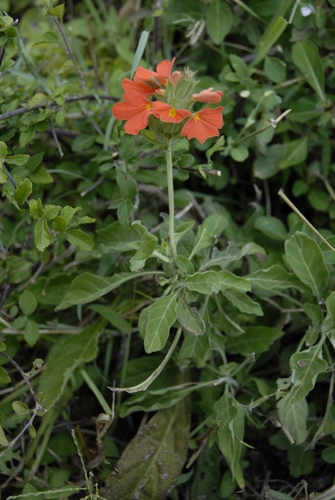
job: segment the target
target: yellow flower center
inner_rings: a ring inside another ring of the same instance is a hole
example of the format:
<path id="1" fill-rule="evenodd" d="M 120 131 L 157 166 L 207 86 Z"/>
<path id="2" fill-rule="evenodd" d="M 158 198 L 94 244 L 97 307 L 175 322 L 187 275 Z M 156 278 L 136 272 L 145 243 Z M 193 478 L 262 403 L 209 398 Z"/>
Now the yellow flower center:
<path id="1" fill-rule="evenodd" d="M 172 108 L 169 110 L 169 117 L 171 117 L 175 118 L 176 114 L 176 110 Z"/>
<path id="2" fill-rule="evenodd" d="M 148 104 L 146 106 L 146 110 L 150 110 L 153 106 L 154 105 L 150 102 L 148 102 Z"/>
<path id="3" fill-rule="evenodd" d="M 194 121 L 197 122 L 200 118 L 199 112 L 198 114 L 197 112 L 194 116 Z"/>

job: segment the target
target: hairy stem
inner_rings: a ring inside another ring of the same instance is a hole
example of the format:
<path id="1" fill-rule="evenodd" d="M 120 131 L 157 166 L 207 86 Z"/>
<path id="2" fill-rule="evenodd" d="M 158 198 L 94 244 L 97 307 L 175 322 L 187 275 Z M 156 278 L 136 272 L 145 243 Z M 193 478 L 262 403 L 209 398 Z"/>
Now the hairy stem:
<path id="1" fill-rule="evenodd" d="M 168 193 L 169 207 L 169 231 L 171 248 L 173 257 L 175 258 L 177 254 L 174 233 L 174 199 L 173 176 L 172 152 L 172 150 L 170 142 L 168 148 L 166 152 L 167 172 Z"/>

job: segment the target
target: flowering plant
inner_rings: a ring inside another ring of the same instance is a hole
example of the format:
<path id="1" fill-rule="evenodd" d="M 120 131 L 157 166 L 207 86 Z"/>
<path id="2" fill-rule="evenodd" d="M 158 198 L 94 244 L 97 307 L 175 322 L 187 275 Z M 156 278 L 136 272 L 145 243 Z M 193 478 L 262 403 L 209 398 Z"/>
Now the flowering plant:
<path id="1" fill-rule="evenodd" d="M 196 138 L 201 144 L 210 137 L 219 136 L 219 130 L 223 127 L 222 107 L 214 108 L 204 108 L 199 111 L 191 112 L 195 102 L 212 103 L 219 103 L 223 94 L 221 91 L 214 91 L 212 87 L 193 94 L 196 83 L 194 77 L 195 73 L 187 68 L 184 68 L 183 72 L 175 71 L 171 73 L 175 58 L 171 61 L 165 60 L 157 65 L 156 71 L 149 70 L 139 66 L 134 76 L 134 81 L 124 78 L 122 85 L 124 91 L 123 102 L 116 104 L 113 108 L 113 116 L 120 120 L 126 120 L 125 129 L 127 134 L 137 135 L 140 131 L 145 129 L 149 124 L 149 130 L 144 132 L 145 137 L 153 142 L 164 144 L 173 139 L 185 136 L 189 139 Z M 150 102 L 149 97 L 156 98 Z"/>

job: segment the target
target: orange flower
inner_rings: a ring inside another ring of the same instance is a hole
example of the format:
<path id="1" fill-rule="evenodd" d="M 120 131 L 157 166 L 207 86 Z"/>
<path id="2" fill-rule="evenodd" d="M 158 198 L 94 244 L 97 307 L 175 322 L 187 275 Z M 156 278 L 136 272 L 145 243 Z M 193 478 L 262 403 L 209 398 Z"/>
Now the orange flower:
<path id="1" fill-rule="evenodd" d="M 213 93 L 213 87 L 210 87 L 210 88 L 201 91 L 201 92 L 192 95 L 192 99 L 193 101 L 209 103 L 219 103 L 223 95 L 223 91 L 214 91 Z"/>
<path id="2" fill-rule="evenodd" d="M 124 79 L 122 83 L 122 87 L 125 92 L 132 92 L 134 91 L 139 93 L 147 97 L 151 96 L 155 91 L 155 88 L 149 86 L 142 82 L 135 82 L 129 79 L 125 78 Z"/>
<path id="3" fill-rule="evenodd" d="M 154 116 L 164 122 L 178 123 L 184 120 L 186 117 L 191 115 L 190 111 L 182 109 L 176 109 L 166 103 L 157 101 L 153 103 L 154 108 L 153 111 Z"/>
<path id="4" fill-rule="evenodd" d="M 156 72 L 151 70 L 146 69 L 140 66 L 138 67 L 134 76 L 134 82 L 141 82 L 145 83 L 154 88 L 158 88 L 162 85 L 166 85 L 172 69 L 173 63 L 174 65 L 175 57 L 171 62 L 167 60 L 162 61 L 157 65 Z"/>
<path id="5" fill-rule="evenodd" d="M 215 109 L 205 108 L 193 114 L 191 118 L 186 122 L 181 131 L 181 137 L 187 136 L 187 139 L 196 138 L 202 145 L 208 137 L 219 136 L 219 129 L 221 129 L 223 125 L 223 119 L 221 113 L 224 107 L 219 107 Z"/>
<path id="6" fill-rule="evenodd" d="M 125 126 L 125 133 L 133 135 L 137 135 L 139 131 L 146 128 L 148 124 L 149 117 L 153 112 L 153 103 L 149 101 L 142 95 L 138 92 L 126 92 L 123 96 L 124 102 L 115 104 L 113 108 L 113 115 L 116 119 L 123 120 L 127 120 Z"/>

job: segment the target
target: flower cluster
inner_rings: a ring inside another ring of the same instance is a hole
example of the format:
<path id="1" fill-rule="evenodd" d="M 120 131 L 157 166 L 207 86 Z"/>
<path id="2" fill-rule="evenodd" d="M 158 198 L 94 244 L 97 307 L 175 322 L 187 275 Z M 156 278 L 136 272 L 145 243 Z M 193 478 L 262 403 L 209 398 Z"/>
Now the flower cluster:
<path id="1" fill-rule="evenodd" d="M 172 68 L 175 58 L 171 61 L 165 60 L 159 63 L 155 71 L 149 70 L 139 66 L 134 76 L 134 81 L 125 78 L 121 84 L 125 92 L 123 96 L 123 102 L 115 104 L 113 108 L 113 114 L 116 119 L 125 120 L 125 133 L 136 135 L 150 124 L 150 128 L 154 131 L 158 131 L 168 137 L 185 136 L 189 139 L 196 138 L 201 144 L 209 137 L 219 136 L 219 129 L 223 127 L 222 107 L 214 108 L 204 108 L 199 111 L 192 112 L 192 108 L 195 102 L 212 103 L 219 103 L 223 94 L 221 91 L 213 91 L 212 87 L 193 94 L 196 83 L 193 72 L 188 69 L 184 69 L 183 73 L 179 71 L 172 72 Z M 148 100 L 153 96 L 156 100 Z M 171 125 L 164 125 L 162 130 L 162 123 Z M 156 121 L 150 117 L 154 117 Z"/>

